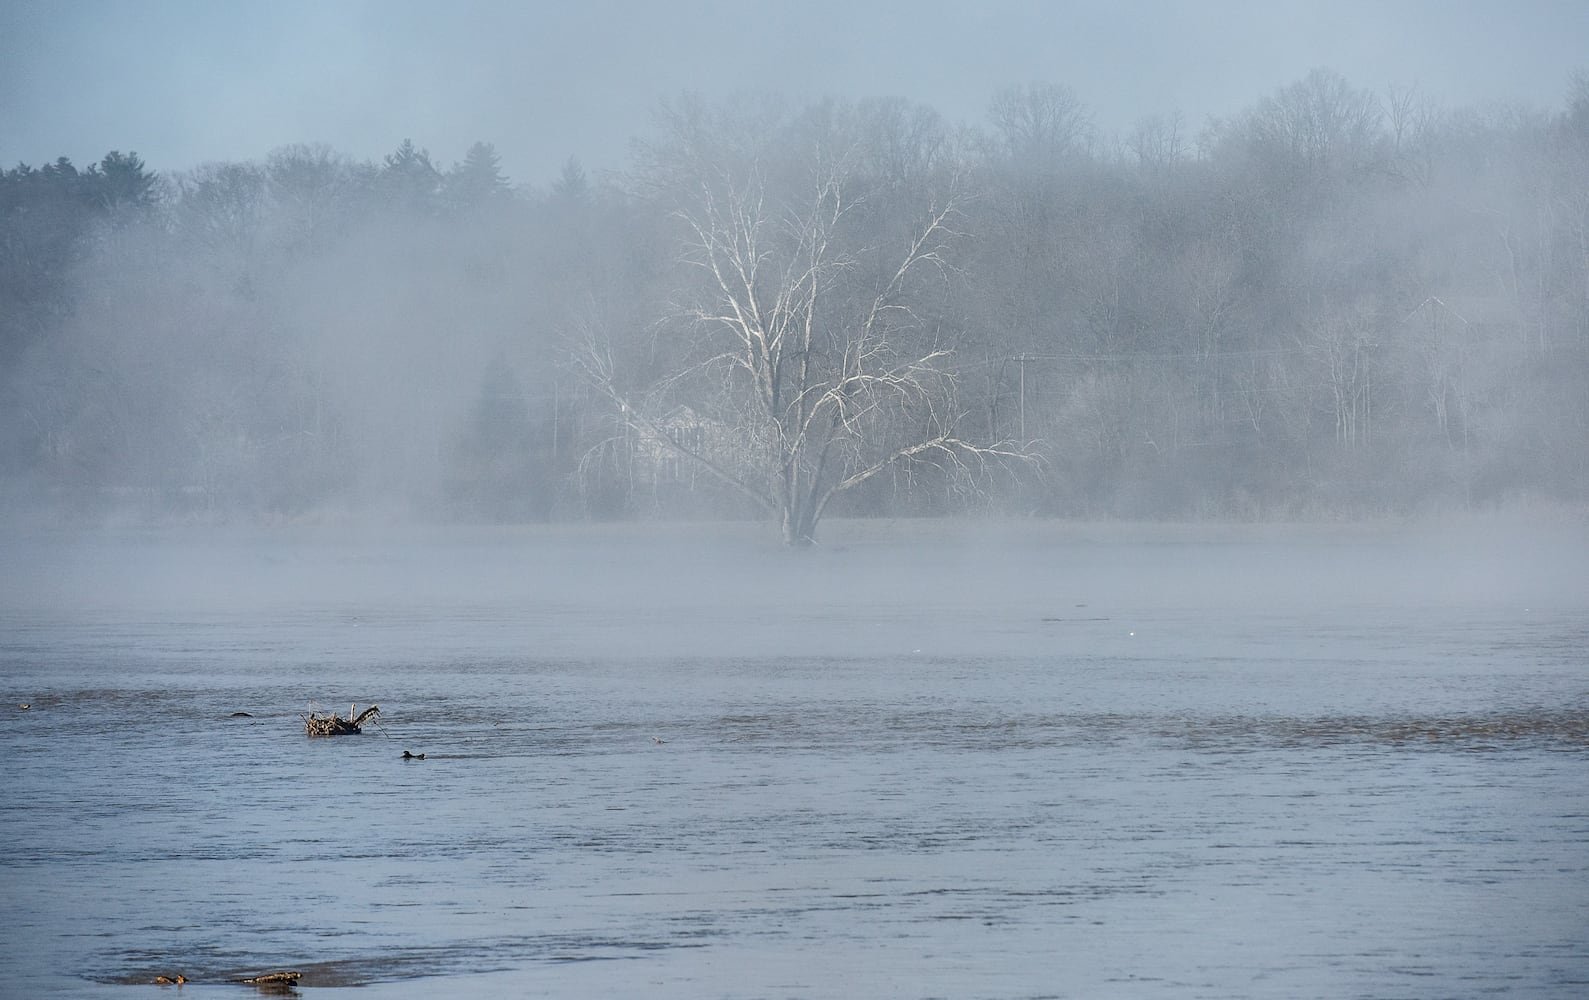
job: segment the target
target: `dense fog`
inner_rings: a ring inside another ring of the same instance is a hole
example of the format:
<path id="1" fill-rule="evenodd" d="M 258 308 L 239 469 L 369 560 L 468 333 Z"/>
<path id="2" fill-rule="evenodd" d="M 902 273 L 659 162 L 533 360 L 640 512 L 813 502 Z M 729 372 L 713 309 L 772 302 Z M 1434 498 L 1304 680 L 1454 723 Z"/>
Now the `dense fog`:
<path id="1" fill-rule="evenodd" d="M 1589 4 L 1234 0 L 571 4 L 0 0 L 0 752 L 9 764 L 0 832 L 0 995 L 116 998 L 159 983 L 201 998 L 274 984 L 365 997 L 634 995 L 660 1000 L 769 996 L 1573 996 L 1589 981 L 1589 327 L 1589 74 L 1567 82 L 1560 41 L 1589 37 Z M 1305 52 L 1441 85 L 1445 94 L 1309 67 Z M 1218 116 L 1135 113 L 1163 93 Z"/>
<path id="2" fill-rule="evenodd" d="M 287 145 L 251 159 L 177 171 L 118 150 L 94 164 L 17 164 L 0 174 L 0 514 L 11 520 L 283 524 L 375 515 L 453 523 L 693 516 L 781 517 L 787 541 L 809 541 L 820 517 L 980 513 L 1077 517 L 1266 519 L 1364 516 L 1589 501 L 1589 80 L 1575 82 L 1556 107 L 1449 107 L 1415 89 L 1377 92 L 1320 69 L 1254 98 L 1244 113 L 1199 123 L 1159 114 L 1118 135 L 1095 127 L 1087 104 L 1064 85 L 1023 85 L 992 95 L 983 122 L 965 127 L 910 99 L 666 101 L 620 170 L 586 170 L 574 159 L 548 184 L 507 177 L 488 135 L 466 150 L 426 150 L 423 135 L 368 163 L 325 145 Z"/>

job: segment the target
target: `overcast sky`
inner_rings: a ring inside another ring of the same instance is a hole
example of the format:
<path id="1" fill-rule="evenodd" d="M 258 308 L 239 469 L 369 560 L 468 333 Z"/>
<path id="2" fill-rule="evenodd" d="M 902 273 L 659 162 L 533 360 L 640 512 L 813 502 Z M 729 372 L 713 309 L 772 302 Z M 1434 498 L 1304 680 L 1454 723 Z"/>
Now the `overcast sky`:
<path id="1" fill-rule="evenodd" d="M 113 149 L 137 151 L 157 171 L 183 170 L 206 161 L 256 159 L 286 142 L 323 142 L 360 159 L 377 159 L 409 136 L 445 168 L 475 140 L 494 142 L 513 181 L 545 184 L 570 155 L 596 170 L 624 165 L 629 139 L 646 131 L 659 100 L 688 90 L 712 96 L 767 89 L 793 97 L 903 96 L 933 106 L 953 121 L 980 121 L 993 92 L 1010 84 L 1042 82 L 1070 85 L 1106 131 L 1122 131 L 1145 115 L 1179 110 L 1194 129 L 1208 116 L 1237 112 L 1316 67 L 1333 69 L 1361 88 L 1416 85 L 1449 106 L 1512 100 L 1550 111 L 1561 107 L 1574 72 L 1589 69 L 1589 0 L 798 0 L 559 0 L 555 2 L 413 2 L 401 0 L 0 0 L 0 165 L 38 164 L 66 154 L 82 165 Z"/>

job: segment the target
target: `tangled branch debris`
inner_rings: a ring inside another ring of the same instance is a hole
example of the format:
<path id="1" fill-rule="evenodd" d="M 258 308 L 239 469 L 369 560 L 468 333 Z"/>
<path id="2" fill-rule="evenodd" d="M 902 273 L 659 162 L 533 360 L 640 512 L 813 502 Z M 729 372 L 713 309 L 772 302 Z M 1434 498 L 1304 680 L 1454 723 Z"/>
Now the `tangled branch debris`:
<path id="1" fill-rule="evenodd" d="M 303 718 L 307 735 L 311 737 L 349 735 L 360 734 L 364 723 L 380 713 L 377 705 L 370 706 L 362 712 L 356 712 L 356 705 L 351 705 L 348 717 L 344 718 L 337 716 L 334 711 L 324 716 L 314 712 Z"/>

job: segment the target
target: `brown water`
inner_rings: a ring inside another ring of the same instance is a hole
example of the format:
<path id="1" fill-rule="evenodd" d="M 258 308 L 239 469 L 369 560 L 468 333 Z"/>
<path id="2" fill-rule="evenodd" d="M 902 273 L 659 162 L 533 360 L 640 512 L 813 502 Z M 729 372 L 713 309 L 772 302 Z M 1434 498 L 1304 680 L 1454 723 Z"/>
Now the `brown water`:
<path id="1" fill-rule="evenodd" d="M 0 749 L 7 761 L 0 841 L 0 996 L 118 996 L 180 971 L 189 997 L 254 995 L 229 979 L 299 969 L 303 995 L 416 996 L 877 997 L 1576 997 L 1589 994 L 1589 553 L 1576 528 L 1500 539 L 1375 532 L 1098 532 L 1012 528 L 981 532 L 855 531 L 815 553 L 789 553 L 735 532 L 443 532 L 418 538 L 287 535 L 10 539 L 0 597 Z M 305 739 L 300 713 L 380 702 L 380 725 L 355 738 Z"/>

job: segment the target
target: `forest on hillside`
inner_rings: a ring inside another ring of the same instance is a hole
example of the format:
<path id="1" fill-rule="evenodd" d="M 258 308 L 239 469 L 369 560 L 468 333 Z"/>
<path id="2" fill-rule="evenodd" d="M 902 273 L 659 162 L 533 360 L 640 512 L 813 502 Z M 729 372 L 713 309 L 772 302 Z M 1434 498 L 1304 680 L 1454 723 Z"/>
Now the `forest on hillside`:
<path id="1" fill-rule="evenodd" d="M 281 523 L 375 512 L 463 523 L 666 516 L 776 517 L 790 542 L 810 541 L 821 517 L 971 513 L 1168 519 L 1353 517 L 1529 502 L 1589 503 L 1589 79 L 1577 80 L 1558 108 L 1446 107 L 1414 90 L 1375 93 L 1320 69 L 1223 120 L 1146 119 L 1122 136 L 1100 134 L 1083 103 L 1063 85 L 1016 86 L 995 95 L 982 124 L 958 127 L 907 99 L 668 101 L 621 170 L 588 174 L 573 160 L 549 186 L 514 184 L 485 140 L 449 166 L 409 140 L 378 162 L 360 162 L 326 145 L 287 145 L 254 160 L 172 171 L 120 151 L 82 168 L 67 160 L 0 171 L 0 513 L 66 519 Z"/>

